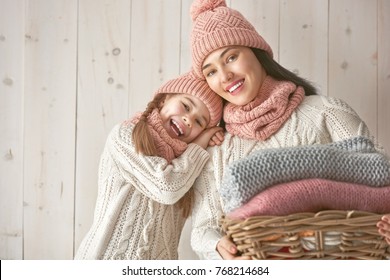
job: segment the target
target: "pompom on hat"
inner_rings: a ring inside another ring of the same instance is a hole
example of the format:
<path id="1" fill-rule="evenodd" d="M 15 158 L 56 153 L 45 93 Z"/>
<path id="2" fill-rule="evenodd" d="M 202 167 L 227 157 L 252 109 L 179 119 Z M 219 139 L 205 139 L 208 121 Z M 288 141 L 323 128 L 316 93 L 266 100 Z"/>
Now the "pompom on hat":
<path id="1" fill-rule="evenodd" d="M 206 106 L 208 110 L 210 115 L 210 119 L 208 127 L 212 127 L 217 125 L 220 121 L 222 117 L 223 105 L 222 98 L 212 91 L 208 85 L 205 81 L 198 78 L 192 71 L 186 72 L 188 73 L 183 74 L 176 78 L 170 80 L 165 83 L 157 90 L 155 94 L 166 93 L 186 93 L 194 96 L 200 99 Z"/>
<path id="2" fill-rule="evenodd" d="M 271 48 L 268 44 L 258 33 L 249 21 L 247 21 L 243 15 L 237 11 L 226 6 L 225 0 L 194 0 L 191 6 L 190 12 L 193 22 L 193 26 L 191 36 L 191 44 L 192 62 L 195 74 L 200 78 L 204 78 L 202 71 L 202 65 L 206 57 L 213 51 L 223 47 L 237 45 L 261 49 L 265 51 L 273 58 L 273 53 Z"/>

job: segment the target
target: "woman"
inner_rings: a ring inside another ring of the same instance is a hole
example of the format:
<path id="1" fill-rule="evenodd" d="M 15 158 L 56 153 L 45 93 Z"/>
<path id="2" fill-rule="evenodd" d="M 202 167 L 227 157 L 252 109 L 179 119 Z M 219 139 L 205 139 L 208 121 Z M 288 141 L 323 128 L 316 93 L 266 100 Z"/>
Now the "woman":
<path id="1" fill-rule="evenodd" d="M 193 26 L 191 41 L 192 62 L 195 73 L 206 80 L 211 89 L 227 101 L 223 116 L 228 133 L 222 145 L 210 149 L 211 158 L 196 181 L 196 201 L 193 213 L 192 247 L 201 258 L 246 259 L 236 255 L 237 248 L 221 231 L 217 223 L 223 212 L 218 189 L 221 184 L 225 169 L 230 164 L 260 149 L 290 147 L 317 144 L 325 144 L 357 136 L 371 137 L 366 125 L 349 105 L 338 99 L 317 95 L 316 90 L 311 84 L 283 67 L 273 60 L 272 50 L 268 44 L 257 32 L 254 28 L 238 11 L 228 8 L 224 0 L 195 0 L 191 7 Z"/>

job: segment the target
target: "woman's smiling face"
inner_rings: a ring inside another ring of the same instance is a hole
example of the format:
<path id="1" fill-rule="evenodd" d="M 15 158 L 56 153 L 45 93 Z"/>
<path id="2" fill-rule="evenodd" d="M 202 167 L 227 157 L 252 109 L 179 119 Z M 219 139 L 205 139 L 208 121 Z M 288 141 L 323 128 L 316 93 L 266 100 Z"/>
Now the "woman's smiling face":
<path id="1" fill-rule="evenodd" d="M 228 46 L 216 50 L 209 54 L 204 61 L 202 66 L 202 70 L 207 82 L 212 90 L 226 100 L 236 105 L 245 105 L 252 101 L 258 94 L 261 86 L 266 76 L 266 72 L 251 49 L 243 46 Z"/>
<path id="2" fill-rule="evenodd" d="M 208 125 L 210 120 L 210 114 L 205 104 L 198 98 L 189 94 L 175 94 L 167 96 L 160 110 L 160 115 L 162 119 L 163 126 L 170 136 L 175 139 L 178 139 L 187 143 L 191 143 Z"/>

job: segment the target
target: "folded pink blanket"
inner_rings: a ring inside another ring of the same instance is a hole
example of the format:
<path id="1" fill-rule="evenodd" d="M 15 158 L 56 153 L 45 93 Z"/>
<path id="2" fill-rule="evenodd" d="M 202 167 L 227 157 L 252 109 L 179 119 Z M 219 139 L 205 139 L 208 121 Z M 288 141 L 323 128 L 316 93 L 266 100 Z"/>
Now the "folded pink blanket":
<path id="1" fill-rule="evenodd" d="M 287 215 L 300 212 L 316 212 L 324 210 L 358 210 L 372 212 L 380 214 L 386 213 L 390 213 L 390 186 L 376 188 L 364 185 L 320 179 L 306 179 L 304 180 L 294 181 L 275 185 L 257 194 L 246 203 L 240 207 L 227 214 L 227 217 L 234 219 L 245 219 L 251 216 L 260 215 Z"/>

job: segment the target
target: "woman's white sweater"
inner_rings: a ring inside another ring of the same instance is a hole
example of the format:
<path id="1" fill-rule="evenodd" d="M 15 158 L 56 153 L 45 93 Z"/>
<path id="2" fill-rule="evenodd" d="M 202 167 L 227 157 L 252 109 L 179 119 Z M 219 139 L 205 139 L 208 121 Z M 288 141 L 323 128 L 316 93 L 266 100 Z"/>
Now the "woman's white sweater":
<path id="1" fill-rule="evenodd" d="M 191 237 L 191 245 L 201 259 L 221 259 L 215 247 L 223 234 L 217 223 L 223 214 L 220 196 L 218 190 L 221 184 L 225 169 L 229 164 L 250 154 L 254 151 L 262 149 L 317 144 L 323 144 L 341 140 L 360 135 L 370 137 L 368 129 L 366 125 L 348 104 L 338 99 L 317 95 L 306 97 L 285 124 L 275 134 L 265 141 L 247 140 L 227 134 L 222 145 L 214 147 L 208 149 L 211 157 L 198 178 L 195 182 L 195 205 L 192 218 L 193 226 Z"/>
<path id="2" fill-rule="evenodd" d="M 189 190 L 209 158 L 208 152 L 196 144 L 190 144 L 184 153 L 170 164 L 163 158 L 146 156 L 136 153 L 132 141 L 132 136 L 133 125 L 122 125 L 115 126 L 109 135 L 100 161 L 98 181 L 98 193 L 92 226 L 83 240 L 76 254 L 75 259 L 178 259 L 177 250 L 180 236 L 185 220 L 175 203 Z"/>

